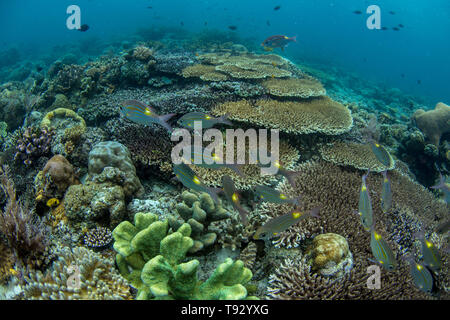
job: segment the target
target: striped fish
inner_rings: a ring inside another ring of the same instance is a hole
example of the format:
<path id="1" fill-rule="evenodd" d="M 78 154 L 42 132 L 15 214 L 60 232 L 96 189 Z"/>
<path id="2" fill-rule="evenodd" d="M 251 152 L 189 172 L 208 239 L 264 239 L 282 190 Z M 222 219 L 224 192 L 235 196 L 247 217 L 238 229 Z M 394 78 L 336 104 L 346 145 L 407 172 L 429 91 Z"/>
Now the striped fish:
<path id="1" fill-rule="evenodd" d="M 397 268 L 397 262 L 395 258 L 394 254 L 386 241 L 372 228 L 371 235 L 371 240 L 370 245 L 373 255 L 378 263 L 382 265 L 386 270 L 391 271 Z"/>
<path id="2" fill-rule="evenodd" d="M 414 261 L 414 258 L 409 255 L 404 258 L 410 265 L 410 273 L 413 280 L 415 286 L 425 293 L 432 293 L 434 286 L 434 279 L 431 273 L 426 266 L 423 265 Z"/>
<path id="3" fill-rule="evenodd" d="M 267 186 L 261 185 L 259 185 L 255 187 L 255 192 L 258 198 L 262 200 L 262 201 L 274 203 L 291 203 L 297 206 L 299 205 L 299 198 L 301 197 L 295 198 L 289 198 L 284 194 L 279 191 Z"/>
<path id="4" fill-rule="evenodd" d="M 387 170 L 386 170 L 382 172 L 383 176 L 383 180 L 381 198 L 381 206 L 384 213 L 387 213 L 391 207 L 392 203 L 392 196 L 391 183 L 390 178 L 387 173 Z"/>
<path id="5" fill-rule="evenodd" d="M 172 131 L 172 127 L 166 122 L 176 114 L 167 114 L 159 116 L 154 109 L 142 102 L 135 100 L 127 100 L 122 102 L 121 112 L 124 116 L 126 118 L 136 123 L 144 125 L 149 125 L 153 123 L 158 124 L 166 128 L 170 132 Z"/>
<path id="6" fill-rule="evenodd" d="M 222 177 L 222 183 L 224 192 L 226 197 L 228 201 L 232 203 L 234 209 L 238 211 L 242 220 L 243 224 L 247 225 L 248 221 L 248 213 L 240 204 L 240 195 L 237 190 L 232 179 L 227 175 L 226 175 Z"/>
<path id="7" fill-rule="evenodd" d="M 295 209 L 288 213 L 270 220 L 262 226 L 258 228 L 253 237 L 256 240 L 268 240 L 276 236 L 281 232 L 287 229 L 291 226 L 308 217 L 314 217 L 319 218 L 320 207 L 317 207 L 305 213 L 297 209 Z"/>
<path id="8" fill-rule="evenodd" d="M 371 199 L 369 194 L 369 190 L 367 189 L 366 180 L 367 177 L 369 173 L 369 171 L 364 175 L 362 177 L 362 182 L 359 199 L 359 206 L 358 204 L 359 209 L 358 214 L 360 215 L 361 223 L 366 231 L 369 231 L 373 224 L 373 211 L 371 203 Z"/>
<path id="9" fill-rule="evenodd" d="M 195 190 L 201 192 L 205 192 L 209 194 L 216 204 L 220 201 L 219 200 L 215 189 L 208 187 L 199 179 L 188 165 L 182 163 L 180 164 L 174 164 L 173 167 L 174 172 L 178 180 L 187 188 Z"/>
<path id="10" fill-rule="evenodd" d="M 184 115 L 178 120 L 178 124 L 188 129 L 194 129 L 194 121 L 200 121 L 203 129 L 210 128 L 219 123 L 228 125 L 232 126 L 233 124 L 227 119 L 228 115 L 224 115 L 218 118 L 215 118 L 207 114 L 200 112 L 191 112 Z"/>
<path id="11" fill-rule="evenodd" d="M 376 157 L 378 161 L 384 165 L 384 166 L 389 167 L 391 166 L 391 157 L 388 151 L 381 145 L 373 141 L 371 141 L 369 142 L 372 150 Z"/>
<path id="12" fill-rule="evenodd" d="M 421 252 L 423 256 L 423 259 L 424 263 L 434 271 L 438 271 L 441 269 L 442 265 L 442 261 L 441 256 L 438 250 L 434 244 L 426 239 L 423 231 L 421 231 L 414 234 L 415 239 L 420 241 L 422 246 L 421 247 Z"/>

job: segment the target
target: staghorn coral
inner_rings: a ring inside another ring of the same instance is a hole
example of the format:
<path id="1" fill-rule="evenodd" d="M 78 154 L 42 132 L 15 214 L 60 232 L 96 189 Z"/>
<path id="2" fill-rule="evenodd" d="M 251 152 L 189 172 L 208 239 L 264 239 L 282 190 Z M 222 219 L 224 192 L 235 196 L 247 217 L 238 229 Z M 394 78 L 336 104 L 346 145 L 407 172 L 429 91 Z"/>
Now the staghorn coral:
<path id="1" fill-rule="evenodd" d="M 199 260 L 193 260 L 182 263 L 185 259 L 187 253 L 194 243 L 190 237 L 191 229 L 188 223 L 183 224 L 176 232 L 168 233 L 168 221 L 158 221 L 157 216 L 152 214 L 137 213 L 134 218 L 134 225 L 129 222 L 123 222 L 112 232 L 115 240 L 114 248 L 117 252 L 116 261 L 120 271 L 138 290 L 137 299 L 246 299 L 247 291 L 243 285 L 251 279 L 252 273 L 249 269 L 245 268 L 242 261 L 233 261 L 229 258 L 219 265 L 210 277 L 204 282 L 199 281 L 197 277 L 197 270 L 199 266 Z"/>
<path id="2" fill-rule="evenodd" d="M 249 101 L 245 100 L 234 102 L 228 102 L 215 106 L 212 110 L 213 115 L 220 115 L 229 114 L 229 119 L 250 123 L 269 128 L 275 128 L 285 132 L 301 134 L 314 133 L 322 133 L 330 135 L 341 134 L 350 130 L 353 123 L 351 113 L 345 106 L 326 97 L 322 97 L 303 101 L 288 101 L 282 102 L 274 100 L 258 100 L 253 103 Z"/>
<path id="3" fill-rule="evenodd" d="M 221 180 L 224 175 L 229 175 L 233 180 L 237 188 L 243 190 L 247 190 L 258 184 L 269 184 L 275 181 L 277 176 L 273 175 L 261 175 L 261 168 L 255 164 L 244 164 L 241 170 L 246 175 L 243 177 L 237 174 L 236 172 L 229 168 L 223 168 L 215 170 L 207 168 L 200 167 L 193 165 L 189 165 L 200 179 L 207 185 L 216 187 L 221 186 Z M 279 160 L 286 169 L 290 169 L 300 157 L 298 150 L 285 141 L 280 139 L 279 144 Z M 268 149 L 270 152 L 270 144 L 268 141 Z M 224 151 L 223 155 L 226 155 L 226 151 Z M 246 155 L 246 159 L 248 159 L 248 155 Z"/>
<path id="4" fill-rule="evenodd" d="M 429 141 L 437 147 L 439 146 L 441 136 L 446 133 L 450 132 L 450 106 L 447 105 L 441 102 L 439 102 L 435 107 L 435 109 L 426 112 L 422 109 L 417 110 L 412 116 L 412 120 L 416 123 L 417 127 L 424 133 Z"/>
<path id="5" fill-rule="evenodd" d="M 266 88 L 269 93 L 274 96 L 287 97 L 291 97 L 306 98 L 322 96 L 326 95 L 326 91 L 320 82 L 312 77 L 297 79 L 299 78 L 280 79 L 270 79 L 266 80 L 261 83 L 264 88 Z"/>
<path id="6" fill-rule="evenodd" d="M 131 160 L 131 155 L 127 148 L 119 142 L 111 141 L 106 141 L 95 144 L 89 153 L 88 168 L 89 174 L 86 181 L 92 181 L 97 180 L 102 183 L 105 179 L 111 181 L 116 178 L 106 176 L 102 177 L 101 176 L 105 168 L 110 167 L 114 168 L 120 172 L 118 174 L 114 173 L 115 176 L 122 176 L 123 180 L 120 184 L 123 188 L 123 193 L 127 199 L 140 194 L 143 192 L 143 188 L 139 179 L 136 174 L 136 170 Z"/>
<path id="7" fill-rule="evenodd" d="M 18 138 L 16 142 L 16 151 L 14 159 L 22 161 L 24 164 L 28 166 L 32 164 L 34 160 L 42 156 L 48 155 L 51 151 L 52 139 L 55 133 L 53 129 L 49 129 L 45 128 L 41 129 L 33 127 L 27 127 L 21 134 Z"/>
<path id="8" fill-rule="evenodd" d="M 369 144 L 364 144 L 349 142 L 337 141 L 331 144 L 326 144 L 322 145 L 319 151 L 323 159 L 336 164 L 345 166 L 346 165 L 351 166 L 358 169 L 365 170 L 369 169 L 374 172 L 380 172 L 386 170 L 392 170 L 395 166 L 395 160 L 391 157 L 390 166 L 388 167 L 384 166 L 376 157 Z"/>
<path id="9" fill-rule="evenodd" d="M 71 249 L 68 247 L 62 247 L 57 250 L 58 260 L 54 262 L 50 270 L 43 274 L 39 271 L 35 273 L 30 273 L 26 278 L 27 284 L 23 286 L 23 293 L 21 298 L 35 300 L 33 299 L 67 300 L 116 300 L 131 299 L 132 297 L 128 283 L 116 271 L 113 261 L 104 258 L 99 254 L 86 248 L 80 247 Z"/>
<path id="10" fill-rule="evenodd" d="M 230 213 L 223 208 L 221 204 L 215 204 L 210 195 L 203 193 L 183 191 L 182 196 L 181 195 L 183 202 L 176 205 L 176 212 L 181 216 L 181 220 L 177 219 L 174 217 L 169 218 L 169 224 L 175 231 L 184 223 L 188 223 L 192 229 L 191 237 L 194 241 L 194 245 L 190 248 L 189 252 L 194 253 L 212 245 L 216 242 L 217 235 L 209 229 L 209 225 L 213 222 L 230 218 Z"/>

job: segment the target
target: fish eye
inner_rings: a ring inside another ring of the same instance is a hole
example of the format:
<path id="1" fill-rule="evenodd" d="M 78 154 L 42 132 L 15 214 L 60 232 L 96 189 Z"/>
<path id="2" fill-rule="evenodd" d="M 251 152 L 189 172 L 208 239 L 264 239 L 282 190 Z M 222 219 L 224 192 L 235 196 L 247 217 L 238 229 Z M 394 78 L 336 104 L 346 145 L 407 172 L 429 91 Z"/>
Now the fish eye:
<path id="1" fill-rule="evenodd" d="M 261 236 L 262 238 L 266 237 L 266 233 L 262 233 Z"/>

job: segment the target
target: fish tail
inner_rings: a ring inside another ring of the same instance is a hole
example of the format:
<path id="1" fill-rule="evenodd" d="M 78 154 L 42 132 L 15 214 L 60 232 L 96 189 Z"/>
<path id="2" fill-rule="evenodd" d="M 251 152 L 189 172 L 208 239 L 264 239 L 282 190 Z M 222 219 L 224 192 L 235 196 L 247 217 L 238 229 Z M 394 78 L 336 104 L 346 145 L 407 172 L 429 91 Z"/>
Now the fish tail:
<path id="1" fill-rule="evenodd" d="M 238 206 L 237 209 L 239 213 L 243 224 L 246 225 L 248 224 L 248 212 L 244 209 L 242 207 Z"/>
<path id="2" fill-rule="evenodd" d="M 218 118 L 219 122 L 224 124 L 232 126 L 234 124 L 228 119 L 229 117 L 229 113 L 227 113 L 223 115 Z"/>
<path id="3" fill-rule="evenodd" d="M 297 36 L 294 36 L 289 39 L 295 42 L 297 42 Z"/>
<path id="4" fill-rule="evenodd" d="M 416 240 L 423 240 L 425 238 L 425 234 L 423 230 L 419 230 L 421 231 L 417 231 L 413 233 L 413 238 Z"/>
<path id="5" fill-rule="evenodd" d="M 175 115 L 175 113 L 170 113 L 172 114 L 167 114 L 159 116 L 159 123 L 164 127 L 165 127 L 170 133 L 173 129 L 167 121 Z"/>
<path id="6" fill-rule="evenodd" d="M 430 188 L 435 189 L 440 189 L 444 187 L 445 185 L 445 180 L 442 174 L 440 174 L 440 179 L 439 183 L 435 185 L 430 187 Z"/>
<path id="7" fill-rule="evenodd" d="M 218 193 L 223 189 L 217 188 L 213 188 L 210 187 L 206 190 L 209 192 L 207 192 L 211 197 L 215 203 L 216 204 L 220 203 L 219 202 Z"/>
<path id="8" fill-rule="evenodd" d="M 284 176 L 288 181 L 293 188 L 295 188 L 295 176 L 298 175 L 299 172 L 295 171 L 291 171 L 282 169 L 280 170 L 280 174 Z"/>
<path id="9" fill-rule="evenodd" d="M 319 213 L 321 208 L 320 206 L 318 207 L 313 208 L 310 212 L 310 216 L 317 218 L 321 218 L 320 217 Z"/>
<path id="10" fill-rule="evenodd" d="M 245 175 L 242 170 L 243 166 L 242 164 L 232 164 L 228 166 L 230 167 L 229 168 L 236 172 L 239 176 L 244 177 L 245 177 Z"/>

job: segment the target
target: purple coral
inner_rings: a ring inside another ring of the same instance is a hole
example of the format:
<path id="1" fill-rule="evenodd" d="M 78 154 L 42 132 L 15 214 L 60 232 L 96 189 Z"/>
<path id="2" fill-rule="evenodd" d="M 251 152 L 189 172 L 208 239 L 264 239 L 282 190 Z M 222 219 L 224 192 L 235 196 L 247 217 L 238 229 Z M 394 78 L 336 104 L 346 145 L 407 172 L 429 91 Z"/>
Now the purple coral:
<path id="1" fill-rule="evenodd" d="M 33 159 L 37 158 L 43 155 L 50 153 L 51 147 L 52 138 L 54 134 L 54 130 L 45 128 L 41 129 L 32 127 L 28 127 L 23 131 L 21 136 L 17 140 L 16 151 L 14 159 L 22 161 L 27 166 L 31 165 Z"/>

